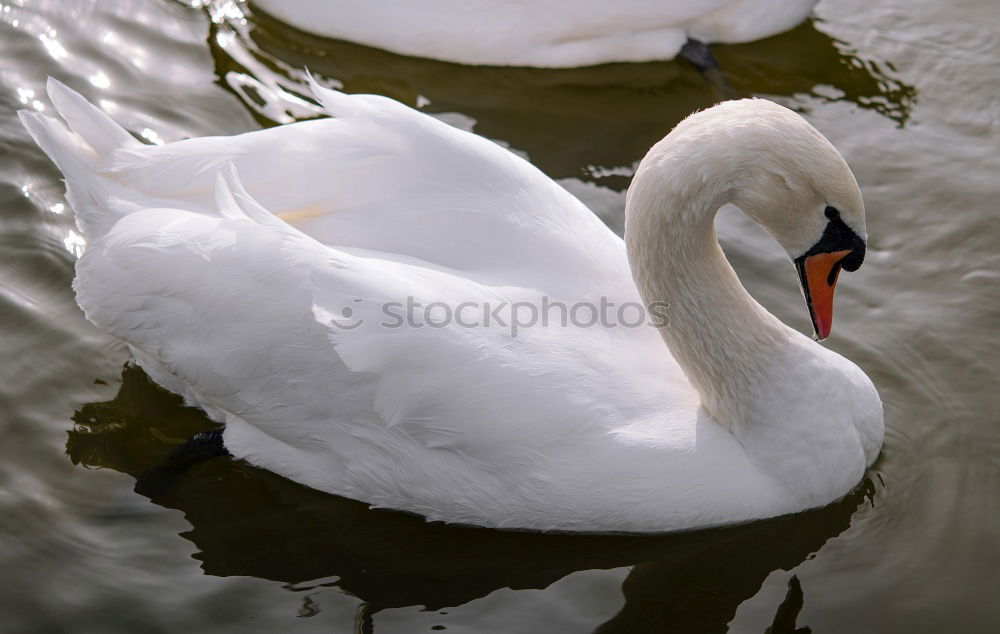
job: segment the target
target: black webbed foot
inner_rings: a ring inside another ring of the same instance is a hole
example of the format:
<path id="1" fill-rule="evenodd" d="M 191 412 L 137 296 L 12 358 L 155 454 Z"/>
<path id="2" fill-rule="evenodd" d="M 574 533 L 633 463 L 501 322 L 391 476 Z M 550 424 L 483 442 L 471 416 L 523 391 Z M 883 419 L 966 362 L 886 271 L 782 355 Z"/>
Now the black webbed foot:
<path id="1" fill-rule="evenodd" d="M 688 39 L 677 56 L 686 61 L 696 68 L 703 77 L 725 98 L 731 97 L 734 93 L 720 70 L 708 44 L 694 39 Z"/>
<path id="2" fill-rule="evenodd" d="M 681 49 L 678 56 L 691 64 L 701 72 L 703 73 L 710 69 L 715 69 L 719 68 L 708 44 L 694 39 L 688 39 Z"/>
<path id="3" fill-rule="evenodd" d="M 141 474 L 136 480 L 135 491 L 152 499 L 159 498 L 189 469 L 196 464 L 215 457 L 231 455 L 224 445 L 222 428 L 196 434 L 172 450 L 163 463 Z"/>

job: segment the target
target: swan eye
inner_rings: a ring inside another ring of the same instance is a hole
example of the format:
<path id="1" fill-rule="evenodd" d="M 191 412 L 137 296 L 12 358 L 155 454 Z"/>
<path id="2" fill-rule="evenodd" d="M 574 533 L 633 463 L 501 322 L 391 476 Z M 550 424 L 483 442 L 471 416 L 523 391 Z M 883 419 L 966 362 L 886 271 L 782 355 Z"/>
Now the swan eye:
<path id="1" fill-rule="evenodd" d="M 839 211 L 833 206 L 827 205 L 825 208 L 824 213 L 827 218 L 831 220 L 839 219 L 840 217 Z"/>

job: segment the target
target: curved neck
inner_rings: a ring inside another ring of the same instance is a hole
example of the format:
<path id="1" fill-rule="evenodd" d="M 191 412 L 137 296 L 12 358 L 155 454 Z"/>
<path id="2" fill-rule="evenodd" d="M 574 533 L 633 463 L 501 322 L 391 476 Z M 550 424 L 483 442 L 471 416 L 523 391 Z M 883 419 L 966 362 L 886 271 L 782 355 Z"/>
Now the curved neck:
<path id="1" fill-rule="evenodd" d="M 717 210 L 734 199 L 733 191 L 717 184 L 699 182 L 697 188 L 677 189 L 667 180 L 641 167 L 629 191 L 626 207 L 626 242 L 629 260 L 639 292 L 647 305 L 657 302 L 665 303 L 669 322 L 659 329 L 669 349 L 701 396 L 703 404 L 715 420 L 734 431 L 747 419 L 746 404 L 751 402 L 756 383 L 776 357 L 786 350 L 795 333 L 755 301 L 743 287 L 719 246 L 713 225 Z"/>

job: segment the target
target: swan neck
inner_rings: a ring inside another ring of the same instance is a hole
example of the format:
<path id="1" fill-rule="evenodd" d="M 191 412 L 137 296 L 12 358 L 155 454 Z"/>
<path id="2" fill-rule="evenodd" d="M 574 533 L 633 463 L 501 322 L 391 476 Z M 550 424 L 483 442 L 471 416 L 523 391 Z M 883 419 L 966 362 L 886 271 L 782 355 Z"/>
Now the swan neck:
<path id="1" fill-rule="evenodd" d="M 630 189 L 626 207 L 626 242 L 630 264 L 641 296 L 647 305 L 664 306 L 668 318 L 659 330 L 670 351 L 701 396 L 703 405 L 716 421 L 737 433 L 742 422 L 747 419 L 746 407 L 771 363 L 787 346 L 794 333 L 753 299 L 741 284 L 718 243 L 714 223 L 717 210 L 734 199 L 732 192 L 708 183 L 692 194 L 676 190 L 640 171 Z"/>

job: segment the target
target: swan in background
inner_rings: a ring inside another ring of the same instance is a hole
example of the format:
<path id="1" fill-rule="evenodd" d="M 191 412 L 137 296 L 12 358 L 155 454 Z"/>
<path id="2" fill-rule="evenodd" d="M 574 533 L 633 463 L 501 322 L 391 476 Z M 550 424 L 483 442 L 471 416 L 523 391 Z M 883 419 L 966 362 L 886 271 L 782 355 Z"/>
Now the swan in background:
<path id="1" fill-rule="evenodd" d="M 732 203 L 769 231 L 794 261 L 818 338 L 829 334 L 837 274 L 860 266 L 866 248 L 863 202 L 852 173 L 836 149 L 800 115 L 760 98 L 727 102 L 688 117 L 647 153 L 627 194 L 625 241 L 610 231 L 583 204 L 529 163 L 498 145 L 381 96 L 348 95 L 311 85 L 330 117 L 229 137 L 194 138 L 158 146 L 143 145 L 80 95 L 50 79 L 49 96 L 62 121 L 28 111 L 20 114 L 30 134 L 62 171 L 86 246 L 73 287 L 88 320 L 128 345 L 136 361 L 156 381 L 225 425 L 218 439 L 233 456 L 316 489 L 446 522 L 540 530 L 662 532 L 722 525 L 781 515 L 830 503 L 852 490 L 881 449 L 882 406 L 872 382 L 855 364 L 781 323 L 747 294 L 718 246 L 712 221 L 719 207 Z M 666 307 L 667 322 L 624 317 L 593 323 L 587 314 L 513 330 L 510 312 L 488 319 L 481 307 L 545 304 Z M 396 319 L 406 303 L 455 311 L 451 320 L 416 311 L 423 321 Z"/>
<path id="2" fill-rule="evenodd" d="M 251 5 L 278 19 L 304 31 L 379 48 L 400 54 L 467 64 L 561 68 L 617 62 L 638 62 L 674 59 L 689 39 L 701 43 L 740 43 L 765 38 L 793 28 L 807 17 L 818 0 L 510 0 L 502 3 L 494 0 L 383 0 L 375 3 L 356 0 L 252 0 Z"/>

